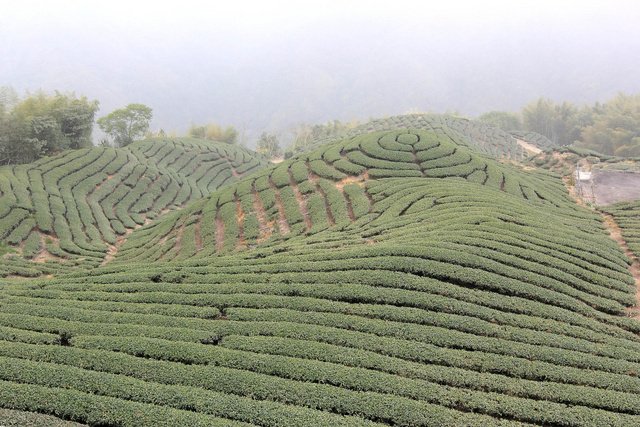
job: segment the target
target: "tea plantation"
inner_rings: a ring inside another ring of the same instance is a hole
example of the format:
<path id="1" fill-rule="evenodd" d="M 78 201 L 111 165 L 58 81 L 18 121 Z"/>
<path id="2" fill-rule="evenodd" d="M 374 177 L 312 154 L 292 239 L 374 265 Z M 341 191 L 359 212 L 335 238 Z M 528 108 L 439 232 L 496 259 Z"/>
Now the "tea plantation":
<path id="1" fill-rule="evenodd" d="M 542 135 L 532 132 L 508 132 L 494 125 L 471 119 L 449 115 L 421 113 L 415 113 L 373 120 L 345 132 L 343 137 L 351 137 L 368 133 L 398 129 L 415 129 L 426 130 L 445 135 L 450 139 L 460 145 L 467 145 L 479 151 L 496 157 L 519 162 L 533 155 L 519 144 L 518 140 L 528 143 L 540 149 L 554 148 L 556 144 Z M 333 137 L 325 137 L 316 141 L 311 147 L 317 148 L 330 142 L 336 138 Z"/>
<path id="2" fill-rule="evenodd" d="M 401 130 L 363 135 L 331 143 L 308 154 L 302 154 L 249 177 L 193 204 L 188 208 L 142 228 L 128 239 L 116 256 L 115 262 L 184 260 L 192 257 L 206 258 L 214 253 L 253 248 L 260 244 L 269 244 L 301 235 L 306 236 L 337 226 L 339 230 L 356 221 L 363 225 L 392 208 L 391 222 L 397 222 L 397 215 L 415 203 L 419 206 L 429 202 L 415 187 L 453 180 L 456 188 L 462 180 L 475 184 L 475 188 L 502 191 L 535 205 L 544 204 L 551 210 L 569 211 L 576 215 L 581 215 L 558 180 L 543 173 L 524 173 L 521 169 L 480 156 L 476 151 L 455 143 L 449 137 L 430 132 Z M 380 179 L 396 178 L 407 186 L 403 193 L 406 199 L 401 210 L 390 201 L 377 204 L 374 195 Z"/>
<path id="3" fill-rule="evenodd" d="M 622 236 L 630 250 L 633 252 L 636 257 L 640 256 L 640 201 L 633 202 L 620 202 L 608 206 L 600 207 L 600 210 L 612 216 L 617 224 L 621 229 Z"/>
<path id="4" fill-rule="evenodd" d="M 396 426 L 587 425 L 640 425 L 640 322 L 626 316 L 627 308 L 636 304 L 634 280 L 628 270 L 630 260 L 606 231 L 600 215 L 573 202 L 558 175 L 499 162 L 444 134 L 420 130 L 392 130 L 341 139 L 250 175 L 135 230 L 108 264 L 85 272 L 77 269 L 53 278 L 4 279 L 0 286 L 0 408 L 52 415 L 62 420 L 100 426 L 185 425 Z"/>
<path id="5" fill-rule="evenodd" d="M 267 159 L 253 152 L 233 146 L 185 138 L 172 139 L 153 139 L 135 143 L 122 149 L 98 148 L 68 151 L 54 157 L 48 157 L 31 164 L 0 168 L 0 238 L 5 244 L 6 259 L 0 260 L 0 275 L 14 274 L 28 276 L 52 273 L 75 265 L 90 268 L 100 265 L 130 232 L 166 212 L 180 208 L 243 176 L 265 168 L 268 163 Z M 31 263 L 24 260 L 42 261 L 44 263 Z"/>

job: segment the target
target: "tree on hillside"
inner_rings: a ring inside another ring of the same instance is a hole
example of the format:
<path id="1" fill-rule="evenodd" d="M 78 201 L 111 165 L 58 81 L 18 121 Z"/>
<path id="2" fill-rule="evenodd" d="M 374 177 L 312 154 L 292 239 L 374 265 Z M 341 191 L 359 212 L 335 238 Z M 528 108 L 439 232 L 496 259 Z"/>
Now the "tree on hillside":
<path id="1" fill-rule="evenodd" d="M 287 147 L 285 157 L 291 157 L 296 153 L 304 151 L 306 147 L 310 145 L 316 140 L 328 137 L 336 137 L 341 134 L 362 124 L 359 120 L 343 122 L 336 119 L 332 121 L 328 121 L 324 124 L 309 125 L 303 122 L 290 125 L 288 130 L 285 134 L 284 140 Z"/>
<path id="2" fill-rule="evenodd" d="M 265 132 L 263 132 L 257 142 L 257 146 L 256 151 L 265 155 L 272 159 L 282 156 L 283 153 L 276 135 Z"/>
<path id="3" fill-rule="evenodd" d="M 85 97 L 76 97 L 74 93 L 62 93 L 57 91 L 52 95 L 40 90 L 32 94 L 28 92 L 26 98 L 20 99 L 12 88 L 1 88 L 0 93 L 0 163 L 6 164 L 25 163 L 31 162 L 45 155 L 49 155 L 68 149 L 77 149 L 92 146 L 91 138 L 95 114 L 99 104 L 97 100 L 90 101 Z"/>
<path id="4" fill-rule="evenodd" d="M 543 135 L 552 140 L 552 133 L 554 112 L 552 107 L 553 101 L 545 99 L 541 97 L 536 101 L 531 102 L 522 109 L 523 123 L 525 130 L 536 132 Z"/>
<path id="5" fill-rule="evenodd" d="M 555 103 L 550 99 L 545 99 L 541 97 L 522 108 L 523 126 L 525 130 L 536 132 L 541 134 L 560 145 L 567 145 L 572 144 L 580 138 L 581 131 L 586 119 L 588 120 L 588 113 L 589 107 L 585 106 L 582 110 L 575 105 L 567 101 L 563 101 L 561 104 Z"/>
<path id="6" fill-rule="evenodd" d="M 152 119 L 152 109 L 142 104 L 130 104 L 122 109 L 115 110 L 106 116 L 97 120 L 97 123 L 101 130 L 113 138 L 114 143 L 118 147 L 123 147 L 144 136 L 149 128 L 150 123 Z"/>
<path id="7" fill-rule="evenodd" d="M 239 132 L 234 128 L 236 127 L 230 125 L 224 128 L 221 125 L 208 122 L 204 125 L 199 125 L 192 121 L 187 132 L 187 136 L 197 138 L 227 143 L 228 144 L 236 144 L 238 141 Z"/>
<path id="8" fill-rule="evenodd" d="M 590 124 L 584 127 L 581 134 L 582 140 L 578 145 L 606 154 L 628 157 L 635 157 L 640 156 L 640 95 L 630 96 L 619 93 L 615 98 L 603 104 L 598 103 L 594 106 Z"/>
<path id="9" fill-rule="evenodd" d="M 4 115 L 8 113 L 13 106 L 17 103 L 19 98 L 17 92 L 10 86 L 4 86 L 0 88 L 0 117 L 4 117 Z"/>
<path id="10" fill-rule="evenodd" d="M 522 129 L 522 125 L 519 118 L 516 114 L 499 111 L 491 111 L 480 116 L 479 120 L 484 122 L 490 124 L 494 125 L 504 130 L 509 131 L 517 131 Z"/>

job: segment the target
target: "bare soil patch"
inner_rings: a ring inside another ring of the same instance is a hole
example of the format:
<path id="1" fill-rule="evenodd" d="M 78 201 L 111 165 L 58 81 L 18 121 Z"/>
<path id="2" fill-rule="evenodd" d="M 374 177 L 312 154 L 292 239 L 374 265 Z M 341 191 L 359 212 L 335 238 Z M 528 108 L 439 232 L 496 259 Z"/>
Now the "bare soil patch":
<path id="1" fill-rule="evenodd" d="M 215 235 L 216 241 L 216 252 L 220 251 L 224 244 L 224 223 L 220 215 L 220 210 L 218 209 L 215 217 L 216 229 Z"/>
<path id="2" fill-rule="evenodd" d="M 356 183 L 362 187 L 363 187 L 365 182 L 366 178 L 364 174 L 360 174 L 362 175 L 355 176 L 351 176 L 343 179 L 337 182 L 335 182 L 335 186 L 338 190 L 342 191 L 342 190 L 344 186 L 352 183 Z"/>
<path id="3" fill-rule="evenodd" d="M 42 249 L 42 250 L 32 261 L 40 263 L 44 263 L 48 260 L 52 261 L 55 260 L 60 260 L 60 258 L 51 254 L 48 250 L 44 249 Z"/>
<path id="4" fill-rule="evenodd" d="M 528 143 L 523 140 L 519 139 L 516 139 L 516 142 L 520 145 L 527 151 L 536 154 L 543 152 L 540 148 L 532 144 Z"/>
<path id="5" fill-rule="evenodd" d="M 592 182 L 583 182 L 584 190 L 588 193 L 592 191 L 596 205 L 606 206 L 621 201 L 634 201 L 640 199 L 640 174 L 633 173 L 611 172 L 594 172 Z"/>

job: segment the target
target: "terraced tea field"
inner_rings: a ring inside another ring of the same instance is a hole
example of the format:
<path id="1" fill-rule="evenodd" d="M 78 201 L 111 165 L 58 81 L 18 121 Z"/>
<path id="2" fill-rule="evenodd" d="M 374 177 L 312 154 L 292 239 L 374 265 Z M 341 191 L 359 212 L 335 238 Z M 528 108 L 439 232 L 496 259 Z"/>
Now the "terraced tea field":
<path id="1" fill-rule="evenodd" d="M 4 280 L 0 287 L 0 407 L 36 412 L 91 425 L 328 425 L 475 426 L 498 425 L 638 425 L 640 421 L 640 322 L 625 315 L 636 302 L 630 260 L 607 234 L 600 215 L 574 203 L 557 175 L 499 163 L 440 133 L 399 130 L 349 137 L 257 172 L 134 231 L 107 266 L 48 279 Z"/>
<path id="2" fill-rule="evenodd" d="M 435 114 L 416 113 L 373 120 L 344 133 L 343 137 L 351 137 L 368 133 L 398 129 L 413 129 L 426 130 L 445 135 L 451 140 L 460 145 L 467 145 L 483 153 L 493 156 L 518 162 L 522 161 L 541 149 L 555 147 L 554 143 L 545 137 L 534 132 L 508 132 L 496 126 L 479 121 L 456 116 Z M 327 137 L 318 140 L 312 147 L 317 148 L 330 142 L 336 138 Z M 525 146 L 531 146 L 533 151 L 526 149 Z"/>
<path id="3" fill-rule="evenodd" d="M 17 254 L 0 261 L 0 275 L 16 274 L 24 276 L 31 276 L 50 273 L 73 266 L 93 268 L 108 260 L 130 232 L 169 211 L 181 208 L 223 186 L 236 181 L 243 176 L 265 168 L 268 163 L 266 158 L 244 149 L 224 144 L 183 138 L 179 139 L 154 139 L 133 144 L 123 149 L 97 148 L 69 151 L 31 164 L 0 168 L 0 238 L 10 245 L 6 250 Z M 40 261 L 44 263 L 25 262 L 25 260 Z"/>
<path id="4" fill-rule="evenodd" d="M 633 202 L 620 202 L 609 206 L 605 206 L 598 208 L 602 211 L 612 216 L 616 223 L 621 229 L 622 236 L 627 245 L 636 257 L 640 256 L 640 201 Z"/>
<path id="5" fill-rule="evenodd" d="M 311 153 L 290 159 L 230 186 L 194 204 L 187 209 L 144 227 L 128 239 L 116 256 L 116 262 L 185 260 L 192 257 L 205 258 L 214 253 L 233 251 L 300 235 L 311 235 L 335 226 L 342 228 L 357 221 L 364 222 L 379 213 L 372 192 L 380 179 L 397 178 L 407 183 L 406 196 L 417 203 L 424 196 L 413 188 L 428 178 L 465 180 L 486 188 L 503 191 L 533 203 L 550 203 L 557 206 L 570 206 L 571 201 L 558 180 L 550 179 L 544 174 L 530 173 L 524 178 L 519 168 L 497 163 L 480 156 L 468 147 L 458 145 L 445 136 L 430 132 L 404 130 L 358 136 L 327 145 Z"/>

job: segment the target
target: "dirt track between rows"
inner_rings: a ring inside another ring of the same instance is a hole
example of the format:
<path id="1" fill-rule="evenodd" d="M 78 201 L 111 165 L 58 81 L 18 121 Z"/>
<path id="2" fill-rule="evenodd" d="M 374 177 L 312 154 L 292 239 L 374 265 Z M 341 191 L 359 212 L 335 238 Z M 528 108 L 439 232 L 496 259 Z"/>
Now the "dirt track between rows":
<path id="1" fill-rule="evenodd" d="M 627 245 L 622 236 L 620 227 L 617 224 L 612 216 L 607 214 L 601 214 L 605 219 L 604 225 L 605 225 L 610 233 L 610 237 L 618 243 L 625 253 L 632 261 L 632 263 L 629 268 L 630 273 L 632 274 L 635 280 L 636 290 L 636 306 L 627 308 L 628 315 L 632 317 L 636 317 L 640 316 L 640 262 Z"/>

